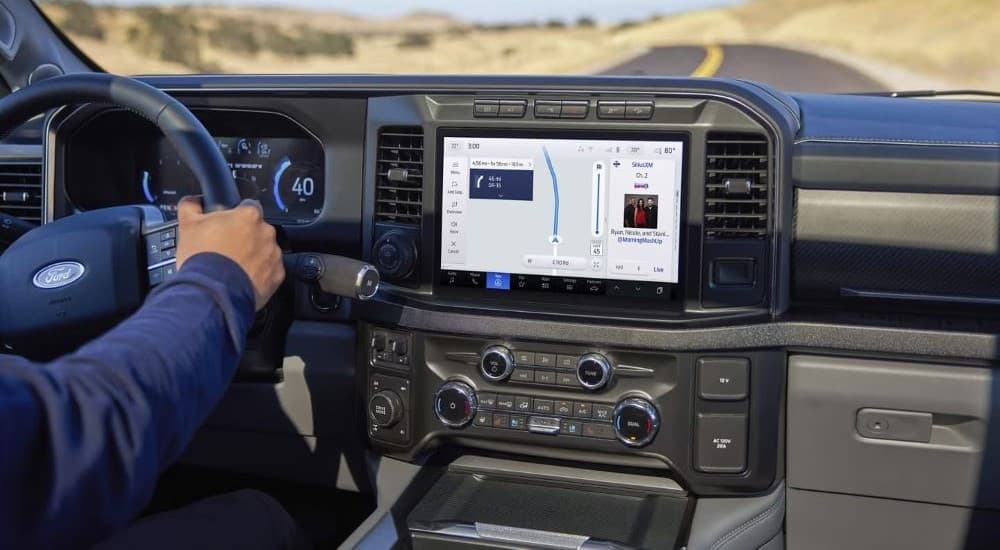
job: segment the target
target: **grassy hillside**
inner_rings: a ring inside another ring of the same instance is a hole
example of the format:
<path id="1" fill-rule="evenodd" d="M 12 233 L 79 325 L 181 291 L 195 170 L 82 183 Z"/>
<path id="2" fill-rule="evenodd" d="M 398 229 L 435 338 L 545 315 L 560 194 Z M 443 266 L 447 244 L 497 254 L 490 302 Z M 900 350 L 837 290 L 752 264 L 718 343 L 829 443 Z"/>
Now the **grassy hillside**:
<path id="1" fill-rule="evenodd" d="M 752 0 L 746 4 L 610 26 L 597 25 L 588 20 L 488 27 L 475 26 L 436 13 L 419 13 L 395 19 L 366 19 L 329 11 L 196 6 L 171 8 L 139 7 L 127 8 L 93 7 L 80 0 L 61 0 L 44 3 L 43 10 L 91 56 L 109 70 L 124 73 L 192 72 L 279 72 L 572 73 L 587 72 L 649 46 L 672 44 L 751 43 L 776 44 L 844 55 L 848 60 L 857 60 L 870 73 L 895 65 L 952 85 L 971 85 L 1000 89 L 1000 4 L 995 0 Z"/>

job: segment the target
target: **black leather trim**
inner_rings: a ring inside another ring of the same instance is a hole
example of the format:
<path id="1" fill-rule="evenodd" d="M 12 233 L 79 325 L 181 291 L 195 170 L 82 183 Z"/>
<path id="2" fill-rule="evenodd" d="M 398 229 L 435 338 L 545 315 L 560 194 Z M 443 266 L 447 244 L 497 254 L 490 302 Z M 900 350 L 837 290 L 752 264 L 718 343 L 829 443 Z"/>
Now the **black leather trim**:
<path id="1" fill-rule="evenodd" d="M 989 102 L 914 99 L 818 94 L 795 94 L 802 113 L 802 127 L 797 141 L 823 141 L 872 144 L 885 143 L 937 146 L 983 146 L 1000 147 L 1000 104 Z"/>
<path id="2" fill-rule="evenodd" d="M 793 145 L 793 179 L 799 188 L 857 191 L 883 191 L 917 193 L 971 194 L 1000 195 L 1000 148 L 964 146 L 928 147 L 924 144 L 872 144 L 844 142 L 800 142 Z"/>

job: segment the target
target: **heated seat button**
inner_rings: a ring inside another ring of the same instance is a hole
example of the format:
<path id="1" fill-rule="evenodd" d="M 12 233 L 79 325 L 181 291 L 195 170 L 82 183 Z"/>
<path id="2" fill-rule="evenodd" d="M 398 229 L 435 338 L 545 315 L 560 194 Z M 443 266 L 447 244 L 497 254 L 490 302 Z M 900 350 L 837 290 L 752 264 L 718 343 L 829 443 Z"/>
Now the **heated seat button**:
<path id="1" fill-rule="evenodd" d="M 741 400 L 747 398 L 749 391 L 749 362 L 748 358 L 730 357 L 708 357 L 698 359 L 697 365 L 698 375 L 698 392 L 701 399 L 716 400 Z"/>
<path id="2" fill-rule="evenodd" d="M 747 440 L 747 416 L 743 414 L 698 414 L 696 424 L 696 436 L 695 463 L 698 470 L 711 473 L 742 473 L 746 468 Z"/>

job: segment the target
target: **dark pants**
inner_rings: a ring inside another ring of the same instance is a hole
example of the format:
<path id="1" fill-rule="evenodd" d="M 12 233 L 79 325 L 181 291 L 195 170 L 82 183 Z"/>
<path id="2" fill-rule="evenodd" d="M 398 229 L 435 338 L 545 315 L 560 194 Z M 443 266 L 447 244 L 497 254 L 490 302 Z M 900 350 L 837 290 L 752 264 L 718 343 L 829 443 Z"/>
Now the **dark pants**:
<path id="1" fill-rule="evenodd" d="M 253 490 L 243 490 L 210 497 L 183 508 L 145 517 L 96 546 L 93 550 L 123 550 L 127 549 L 166 550 L 184 549 L 189 550 L 293 550 L 308 549 L 310 545 L 297 524 L 279 503 L 267 494 Z"/>

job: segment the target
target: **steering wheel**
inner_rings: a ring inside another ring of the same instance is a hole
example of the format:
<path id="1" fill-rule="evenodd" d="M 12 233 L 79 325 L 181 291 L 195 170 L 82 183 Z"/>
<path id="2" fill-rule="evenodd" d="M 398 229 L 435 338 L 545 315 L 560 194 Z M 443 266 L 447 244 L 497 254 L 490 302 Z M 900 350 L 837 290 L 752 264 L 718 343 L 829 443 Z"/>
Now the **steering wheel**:
<path id="1" fill-rule="evenodd" d="M 14 242 L 0 257 L 0 339 L 22 354 L 37 358 L 59 355 L 96 336 L 139 307 L 149 289 L 152 274 L 161 273 L 160 264 L 168 270 L 172 260 L 160 251 L 176 241 L 176 223 L 166 223 L 158 210 L 145 206 L 119 206 L 75 214 L 33 229 Z M 196 177 L 202 192 L 205 211 L 234 208 L 241 199 L 227 164 L 211 135 L 193 114 L 177 100 L 155 88 L 133 79 L 105 74 L 91 73 L 63 76 L 34 84 L 0 99 L 0 132 L 9 130 L 38 114 L 69 103 L 103 103 L 125 108 L 157 125 Z"/>

